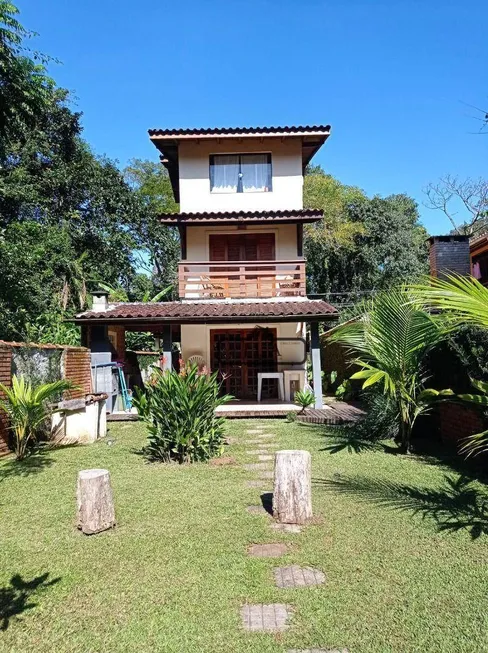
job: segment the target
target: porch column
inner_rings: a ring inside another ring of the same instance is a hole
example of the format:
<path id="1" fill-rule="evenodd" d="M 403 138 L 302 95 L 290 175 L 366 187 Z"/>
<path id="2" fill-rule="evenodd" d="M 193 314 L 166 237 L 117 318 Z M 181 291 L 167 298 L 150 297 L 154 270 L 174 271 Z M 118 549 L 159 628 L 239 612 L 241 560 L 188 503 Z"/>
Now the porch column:
<path id="1" fill-rule="evenodd" d="M 163 370 L 172 370 L 172 340 L 171 325 L 167 324 L 162 327 L 162 354 L 164 358 Z"/>
<path id="2" fill-rule="evenodd" d="M 322 388 L 321 365 L 319 330 L 319 323 L 315 321 L 310 323 L 311 335 L 311 354 L 313 378 L 313 384 L 315 399 L 315 408 L 319 409 L 323 408 Z"/>

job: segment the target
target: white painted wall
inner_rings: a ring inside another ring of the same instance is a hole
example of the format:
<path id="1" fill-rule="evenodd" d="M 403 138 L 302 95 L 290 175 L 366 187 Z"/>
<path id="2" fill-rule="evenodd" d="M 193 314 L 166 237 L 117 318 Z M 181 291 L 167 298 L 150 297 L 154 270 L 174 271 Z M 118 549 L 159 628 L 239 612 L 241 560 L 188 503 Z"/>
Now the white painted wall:
<path id="1" fill-rule="evenodd" d="M 187 261 L 208 261 L 210 256 L 209 249 L 209 234 L 241 233 L 275 233 L 275 250 L 276 260 L 293 260 L 297 259 L 297 230 L 295 224 L 285 224 L 273 226 L 272 222 L 270 225 L 262 225 L 249 227 L 244 231 L 238 230 L 237 226 L 223 227 L 207 227 L 187 226 Z"/>
<path id="2" fill-rule="evenodd" d="M 182 358 L 186 361 L 192 355 L 202 355 L 210 368 L 210 330 L 215 329 L 253 329 L 258 323 L 253 324 L 235 323 L 236 324 L 202 325 L 181 325 L 181 342 Z M 278 348 L 280 355 L 278 359 L 278 372 L 287 369 L 306 369 L 306 363 L 299 362 L 303 355 L 303 344 L 295 342 L 278 342 Z M 277 329 L 277 337 L 284 338 L 305 337 L 305 325 L 301 323 L 266 323 L 259 326 Z M 292 364 L 280 364 L 280 360 Z"/>
<path id="3" fill-rule="evenodd" d="M 288 137 L 283 140 L 279 138 L 263 138 L 223 139 L 208 139 L 197 141 L 182 141 L 179 146 L 180 211 L 185 212 L 250 210 L 302 209 L 303 205 L 302 147 L 301 138 Z M 209 158 L 211 154 L 226 154 L 229 153 L 272 153 L 272 191 L 251 193 L 210 193 Z"/>

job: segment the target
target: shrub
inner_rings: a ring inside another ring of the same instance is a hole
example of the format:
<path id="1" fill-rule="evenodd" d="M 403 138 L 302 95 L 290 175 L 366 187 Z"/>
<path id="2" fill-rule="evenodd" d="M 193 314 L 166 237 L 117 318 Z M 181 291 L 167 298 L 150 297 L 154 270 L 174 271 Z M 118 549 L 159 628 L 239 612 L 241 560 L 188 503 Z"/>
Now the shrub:
<path id="1" fill-rule="evenodd" d="M 300 406 L 303 409 L 299 412 L 302 412 L 308 407 L 315 403 L 315 398 L 314 393 L 307 389 L 305 390 L 299 391 L 295 393 L 295 403 Z"/>
<path id="2" fill-rule="evenodd" d="M 289 411 L 286 416 L 286 421 L 290 423 L 292 423 L 296 421 L 297 419 L 297 415 L 295 411 Z"/>
<path id="3" fill-rule="evenodd" d="M 174 371 L 162 371 L 156 368 L 144 391 L 136 390 L 133 402 L 141 417 L 147 424 L 149 433 L 148 443 L 142 450 L 147 460 L 169 462 L 173 460 L 181 463 L 207 460 L 222 453 L 225 419 L 215 415 L 215 409 L 234 398 L 228 395 L 219 396 L 221 384 L 217 381 L 217 373 L 209 375 L 199 373 L 197 367 L 184 368 L 180 374 Z"/>
<path id="4" fill-rule="evenodd" d="M 12 387 L 6 387 L 0 383 L 0 390 L 6 397 L 0 401 L 0 409 L 7 414 L 14 439 L 14 449 L 17 460 L 21 460 L 26 456 L 29 447 L 36 438 L 49 414 L 48 401 L 58 399 L 63 391 L 73 388 L 73 383 L 63 380 L 34 386 L 21 375 L 19 376 L 13 375 L 12 380 Z"/>

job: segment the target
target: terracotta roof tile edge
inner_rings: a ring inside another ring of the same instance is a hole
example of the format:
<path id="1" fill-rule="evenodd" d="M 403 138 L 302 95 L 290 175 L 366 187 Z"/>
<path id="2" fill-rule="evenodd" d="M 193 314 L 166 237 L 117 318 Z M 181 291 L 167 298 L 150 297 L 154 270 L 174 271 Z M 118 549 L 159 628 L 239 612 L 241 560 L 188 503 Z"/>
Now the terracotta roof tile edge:
<path id="1" fill-rule="evenodd" d="M 150 137 L 157 136 L 177 137 L 178 136 L 207 136 L 218 135 L 249 134 L 267 134 L 271 135 L 284 133 L 286 134 L 305 133 L 319 133 L 325 136 L 330 133 L 331 125 L 298 125 L 272 126 L 266 127 L 262 126 L 252 127 L 230 127 L 200 128 L 186 128 L 164 129 L 157 128 L 149 129 L 148 133 Z"/>

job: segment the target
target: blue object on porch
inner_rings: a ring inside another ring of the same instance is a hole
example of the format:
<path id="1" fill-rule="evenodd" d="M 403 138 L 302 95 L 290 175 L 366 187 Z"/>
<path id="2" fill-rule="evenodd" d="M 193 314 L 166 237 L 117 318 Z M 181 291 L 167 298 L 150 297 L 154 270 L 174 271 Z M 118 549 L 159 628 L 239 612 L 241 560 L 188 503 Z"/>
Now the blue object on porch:
<path id="1" fill-rule="evenodd" d="M 128 392 L 122 365 L 117 363 L 118 372 L 119 376 L 119 386 L 125 411 L 130 413 L 132 406 L 131 398 Z"/>

